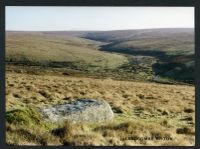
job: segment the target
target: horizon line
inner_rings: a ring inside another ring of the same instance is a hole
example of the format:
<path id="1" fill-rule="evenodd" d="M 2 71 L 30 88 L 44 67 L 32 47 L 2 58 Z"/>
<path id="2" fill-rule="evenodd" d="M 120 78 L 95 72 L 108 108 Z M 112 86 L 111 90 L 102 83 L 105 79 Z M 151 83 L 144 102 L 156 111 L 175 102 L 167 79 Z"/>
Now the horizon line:
<path id="1" fill-rule="evenodd" d="M 118 31 L 133 30 L 141 30 L 156 29 L 195 29 L 195 27 L 165 27 L 167 28 L 163 27 L 165 28 L 148 28 L 134 29 L 122 29 L 116 30 L 118 29 L 114 30 L 5 30 L 7 32 L 12 31 L 21 32 L 19 31 L 24 32 L 68 32 L 72 31 L 77 32 L 86 31 L 90 32 L 91 31 L 91 32 L 100 31 L 104 32 L 107 31 Z"/>

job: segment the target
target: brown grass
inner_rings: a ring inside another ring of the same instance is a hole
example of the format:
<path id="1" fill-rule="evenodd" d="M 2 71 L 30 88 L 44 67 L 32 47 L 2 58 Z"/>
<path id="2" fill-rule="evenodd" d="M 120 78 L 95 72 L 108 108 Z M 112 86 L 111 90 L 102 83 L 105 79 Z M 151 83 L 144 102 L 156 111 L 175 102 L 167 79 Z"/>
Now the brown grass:
<path id="1" fill-rule="evenodd" d="M 21 126 L 10 124 L 7 127 L 6 139 L 8 144 L 22 145 L 23 144 L 48 145 L 52 144 L 57 145 L 77 145 L 75 146 L 90 145 L 94 146 L 103 145 L 156 145 L 194 145 L 194 129 L 195 119 L 194 112 L 195 108 L 194 95 L 194 86 L 176 85 L 166 85 L 154 83 L 148 83 L 124 81 L 118 81 L 110 79 L 98 79 L 83 77 L 77 77 L 58 75 L 44 76 L 37 72 L 39 74 L 35 75 L 23 73 L 7 72 L 6 77 L 6 110 L 20 109 L 27 106 L 41 107 L 46 105 L 64 103 L 81 98 L 93 98 L 106 100 L 111 106 L 116 115 L 113 121 L 103 124 L 74 124 L 67 121 L 64 126 L 55 126 L 54 128 L 47 130 L 36 125 L 34 129 L 27 126 Z M 148 140 L 134 139 L 140 137 L 138 138 L 151 137 L 172 138 L 172 140 Z"/>
<path id="2" fill-rule="evenodd" d="M 33 127 L 35 128 L 21 125 L 17 125 L 9 124 L 7 122 L 6 127 L 6 143 L 10 145 L 40 145 L 44 146 L 49 145 L 61 145 L 61 144 L 58 137 L 55 136 L 50 134 L 49 130 L 45 130 L 45 129 L 40 127 L 36 125 Z"/>

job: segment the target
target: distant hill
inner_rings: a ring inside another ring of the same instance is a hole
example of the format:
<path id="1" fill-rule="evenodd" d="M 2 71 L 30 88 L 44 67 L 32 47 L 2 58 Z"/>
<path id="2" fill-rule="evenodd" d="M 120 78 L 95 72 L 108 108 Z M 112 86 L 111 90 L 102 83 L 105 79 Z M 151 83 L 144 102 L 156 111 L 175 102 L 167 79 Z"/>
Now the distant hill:
<path id="1" fill-rule="evenodd" d="M 123 56 L 118 54 L 114 54 L 97 50 L 102 43 L 97 41 L 90 40 L 72 36 L 68 34 L 64 34 L 52 32 L 6 32 L 6 60 L 7 62 L 37 65 L 40 65 L 56 67 L 61 67 L 70 66 L 74 68 L 79 67 L 83 68 L 84 67 L 89 67 L 89 66 L 102 69 L 107 68 L 111 69 L 119 66 L 128 60 Z"/>
<path id="2" fill-rule="evenodd" d="M 42 65 L 54 67 L 69 67 L 74 69 L 85 70 L 94 72 L 98 70 L 104 70 L 103 73 L 109 70 L 113 73 L 128 74 L 129 77 L 134 76 L 143 76 L 144 79 L 149 78 L 153 79 L 158 77 L 172 79 L 189 82 L 194 82 L 194 29 L 190 28 L 173 28 L 167 29 L 153 29 L 131 30 L 101 31 L 54 31 L 32 32 L 27 32 L 7 31 L 6 36 L 6 61 L 10 63 L 19 63 L 37 65 Z"/>
<path id="3" fill-rule="evenodd" d="M 108 44 L 101 46 L 101 50 L 105 51 L 114 52 L 137 56 L 149 56 L 153 57 L 157 59 L 156 63 L 152 65 L 153 70 L 155 73 L 155 75 L 181 80 L 194 81 L 194 41 L 194 29 L 190 28 L 174 28 L 170 29 L 156 29 L 134 30 L 128 30 L 112 31 L 104 32 L 88 33 L 84 38 L 106 42 L 110 42 Z"/>
<path id="4" fill-rule="evenodd" d="M 194 38 L 194 29 L 192 28 L 165 28 L 161 29 L 147 29 L 129 30 L 123 30 L 105 31 L 100 31 L 94 32 L 96 31 L 84 33 L 82 33 L 82 37 L 94 40 L 106 42 L 117 42 L 123 41 L 140 39 L 153 38 L 157 38 L 164 37 L 162 38 L 168 37 L 172 38 L 173 37 L 178 37 L 185 38 L 192 37 L 193 40 Z"/>

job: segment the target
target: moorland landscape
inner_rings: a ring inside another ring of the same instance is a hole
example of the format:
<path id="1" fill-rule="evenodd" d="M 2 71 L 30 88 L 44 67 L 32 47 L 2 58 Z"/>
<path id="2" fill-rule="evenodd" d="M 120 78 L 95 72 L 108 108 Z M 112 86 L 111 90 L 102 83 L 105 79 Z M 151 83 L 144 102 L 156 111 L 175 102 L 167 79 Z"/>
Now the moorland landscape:
<path id="1" fill-rule="evenodd" d="M 10 145 L 48 145 L 97 146 L 101 145 L 110 146 L 116 145 L 131 146 L 148 146 L 155 145 L 169 146 L 194 145 L 195 137 L 195 99 L 194 76 L 195 61 L 194 44 L 194 28 L 165 28 L 159 29 L 120 30 L 106 31 L 6 31 L 6 143 Z M 45 120 L 39 109 L 53 105 L 66 104 L 79 99 L 94 99 L 106 101 L 110 106 L 113 112 L 114 116 L 110 121 L 93 123 L 81 122 L 75 123 L 69 120 L 62 123 L 57 123 Z"/>

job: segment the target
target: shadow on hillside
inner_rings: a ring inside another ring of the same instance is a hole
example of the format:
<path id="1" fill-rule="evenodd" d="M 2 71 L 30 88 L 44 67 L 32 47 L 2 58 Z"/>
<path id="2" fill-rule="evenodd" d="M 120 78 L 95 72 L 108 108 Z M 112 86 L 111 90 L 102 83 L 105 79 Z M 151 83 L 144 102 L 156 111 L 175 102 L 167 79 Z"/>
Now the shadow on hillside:
<path id="1" fill-rule="evenodd" d="M 194 62 L 194 57 L 192 54 L 191 56 L 185 55 L 167 55 L 166 52 L 162 51 L 158 51 L 134 49 L 123 49 L 115 48 L 111 47 L 115 44 L 110 43 L 112 44 L 103 45 L 99 50 L 103 51 L 112 52 L 123 54 L 131 55 L 136 56 L 150 56 L 155 58 L 156 60 L 156 62 L 152 65 L 151 66 L 153 71 L 156 77 L 157 76 L 175 80 L 193 84 L 194 82 L 194 63 L 192 64 L 185 64 L 188 62 Z M 178 57 L 182 57 L 182 59 L 190 57 L 190 58 L 185 61 L 186 62 L 179 61 Z"/>

